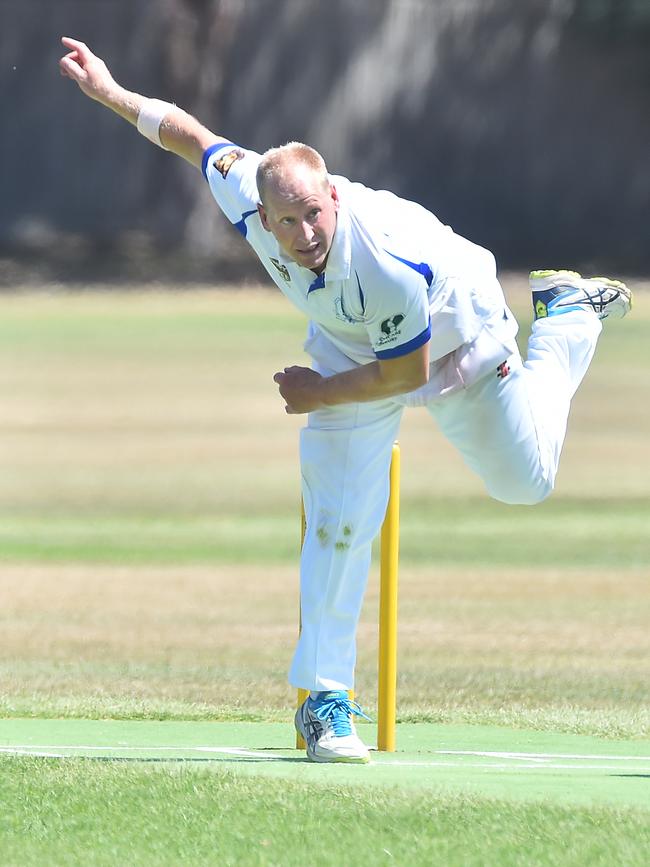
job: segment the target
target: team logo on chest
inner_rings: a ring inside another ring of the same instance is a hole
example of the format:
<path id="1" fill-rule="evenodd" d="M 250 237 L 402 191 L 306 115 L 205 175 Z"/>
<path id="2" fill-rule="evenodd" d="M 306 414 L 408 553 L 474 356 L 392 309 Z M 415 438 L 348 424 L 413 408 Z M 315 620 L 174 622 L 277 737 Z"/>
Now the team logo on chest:
<path id="1" fill-rule="evenodd" d="M 336 318 L 340 320 L 350 324 L 354 324 L 357 320 L 353 317 L 346 311 L 344 306 L 342 297 L 338 296 L 334 301 L 335 312 Z"/>
<path id="2" fill-rule="evenodd" d="M 289 272 L 287 268 L 284 264 L 280 263 L 278 259 L 270 257 L 271 262 L 281 275 L 285 282 L 291 282 L 291 277 Z"/>

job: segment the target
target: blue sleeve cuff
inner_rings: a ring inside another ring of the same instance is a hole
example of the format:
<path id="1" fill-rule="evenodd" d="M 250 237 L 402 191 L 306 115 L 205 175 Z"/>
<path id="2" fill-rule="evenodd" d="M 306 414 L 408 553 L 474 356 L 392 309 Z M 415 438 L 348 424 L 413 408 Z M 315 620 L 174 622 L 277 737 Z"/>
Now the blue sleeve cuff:
<path id="1" fill-rule="evenodd" d="M 235 144 L 231 142 L 219 142 L 207 148 L 204 153 L 202 159 L 202 164 L 201 168 L 203 176 L 207 179 L 207 168 L 210 157 L 219 150 L 225 147 L 231 147 Z"/>
<path id="2" fill-rule="evenodd" d="M 408 354 L 419 348 L 430 340 L 431 336 L 431 324 L 429 320 L 427 328 L 414 338 L 404 344 L 390 349 L 375 351 L 375 354 L 378 359 L 388 359 L 400 357 Z"/>

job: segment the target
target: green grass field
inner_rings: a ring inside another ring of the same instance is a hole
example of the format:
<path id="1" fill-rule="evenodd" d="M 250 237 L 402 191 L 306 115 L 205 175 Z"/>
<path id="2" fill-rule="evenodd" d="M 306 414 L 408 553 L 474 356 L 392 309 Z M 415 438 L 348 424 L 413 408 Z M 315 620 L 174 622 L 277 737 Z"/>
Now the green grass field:
<path id="1" fill-rule="evenodd" d="M 271 377 L 282 365 L 301 362 L 302 321 L 277 294 L 256 289 L 173 293 L 96 291 L 72 295 L 56 290 L 0 297 L 0 626 L 0 714 L 8 721 L 32 718 L 246 722 L 281 724 L 290 747 L 293 697 L 285 676 L 297 629 L 299 517 L 297 438 L 302 419 L 286 416 Z M 552 499 L 534 509 L 493 504 L 423 413 L 407 412 L 400 437 L 403 455 L 399 686 L 399 719 L 403 724 L 489 726 L 516 739 L 522 733 L 604 738 L 601 743 L 644 742 L 649 732 L 650 403 L 645 397 L 650 369 L 650 296 L 641 290 L 631 318 L 606 328 L 594 364 L 575 400 L 558 488 Z M 293 780 L 243 774 L 221 763 L 61 760 L 12 755 L 0 760 L 0 860 L 4 864 L 329 864 L 359 860 L 369 864 L 646 864 L 649 845 L 647 810 L 638 805 L 570 803 L 550 796 L 532 803 L 502 791 L 426 789 L 399 783 L 369 788 L 321 767 Z M 373 572 L 360 631 L 357 693 L 365 707 L 375 710 L 377 576 Z M 524 288 L 512 277 L 505 285 L 526 337 L 530 318 Z"/>

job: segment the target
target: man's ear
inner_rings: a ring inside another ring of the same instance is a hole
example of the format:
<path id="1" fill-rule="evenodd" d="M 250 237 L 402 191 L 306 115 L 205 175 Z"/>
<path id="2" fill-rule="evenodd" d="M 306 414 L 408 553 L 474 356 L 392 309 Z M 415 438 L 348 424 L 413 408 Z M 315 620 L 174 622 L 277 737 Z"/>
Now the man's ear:
<path id="1" fill-rule="evenodd" d="M 268 216 L 262 203 L 261 202 L 257 204 L 257 208 L 263 228 L 267 231 L 271 231 L 268 221 Z"/>
<path id="2" fill-rule="evenodd" d="M 330 184 L 330 194 L 335 206 L 335 210 L 338 211 L 340 203 L 340 201 L 336 187 L 332 184 Z"/>

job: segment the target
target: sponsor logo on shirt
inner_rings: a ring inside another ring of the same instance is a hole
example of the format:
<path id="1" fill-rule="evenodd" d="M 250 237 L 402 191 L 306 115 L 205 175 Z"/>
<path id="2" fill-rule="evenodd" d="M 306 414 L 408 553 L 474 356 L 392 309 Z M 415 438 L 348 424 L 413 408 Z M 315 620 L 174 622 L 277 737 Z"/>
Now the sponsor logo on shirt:
<path id="1" fill-rule="evenodd" d="M 404 315 L 400 313 L 401 314 L 396 314 L 384 320 L 380 325 L 382 335 L 377 342 L 377 345 L 381 346 L 395 341 L 401 333 L 400 326 L 404 319 Z"/>
<path id="2" fill-rule="evenodd" d="M 239 149 L 233 149 L 223 156 L 215 160 L 213 164 L 215 168 L 219 171 L 223 178 L 226 179 L 228 173 L 233 164 L 238 160 L 244 158 L 245 155 L 243 151 Z"/>
<path id="3" fill-rule="evenodd" d="M 291 277 L 289 272 L 287 268 L 284 264 L 280 263 L 278 259 L 270 257 L 271 262 L 280 273 L 285 282 L 291 282 Z"/>

